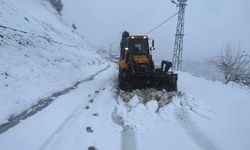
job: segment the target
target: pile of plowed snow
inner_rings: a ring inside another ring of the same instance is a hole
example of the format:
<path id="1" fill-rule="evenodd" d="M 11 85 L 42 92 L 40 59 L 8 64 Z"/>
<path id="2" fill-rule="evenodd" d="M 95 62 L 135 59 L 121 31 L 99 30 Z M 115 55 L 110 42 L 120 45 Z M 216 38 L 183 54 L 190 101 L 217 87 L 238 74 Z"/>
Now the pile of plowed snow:
<path id="1" fill-rule="evenodd" d="M 192 138 L 185 132 L 181 131 L 184 129 L 180 123 L 187 120 L 190 121 L 198 121 L 200 118 L 200 116 L 195 120 L 196 114 L 201 114 L 209 118 L 211 114 L 208 109 L 203 106 L 201 106 L 201 102 L 194 98 L 184 93 L 176 93 L 169 98 L 172 93 L 170 93 L 163 91 L 155 91 L 151 89 L 150 91 L 154 91 L 150 94 L 161 96 L 161 100 L 164 94 L 169 103 L 166 105 L 159 107 L 159 101 L 152 97 L 148 101 L 142 102 L 141 95 L 136 94 L 136 92 L 140 94 L 146 91 L 142 90 L 143 91 L 138 90 L 131 93 L 135 94 L 128 102 L 124 101 L 123 97 L 124 93 L 119 97 L 117 101 L 117 105 L 112 114 L 112 118 L 115 123 L 119 125 L 123 128 L 122 133 L 122 145 L 126 146 L 131 145 L 131 138 L 135 140 L 134 147 L 137 149 L 163 149 L 167 147 L 171 149 L 179 149 L 188 148 L 196 150 L 200 150 L 200 147 L 194 143 Z M 182 144 L 178 144 L 181 140 Z M 128 137 L 125 135 L 131 135 Z"/>
<path id="2" fill-rule="evenodd" d="M 8 118 L 21 112 L 28 108 L 42 98 L 49 96 L 53 93 L 64 89 L 71 86 L 75 83 L 86 78 L 107 66 L 107 63 L 95 53 L 89 50 L 90 49 L 81 36 L 76 31 L 72 29 L 71 25 L 64 20 L 62 16 L 58 15 L 49 3 L 49 1 L 42 1 L 24 0 L 20 1 L 10 0 L 0 0 L 0 58 L 0 112 L 0 124 L 6 122 Z"/>
<path id="3" fill-rule="evenodd" d="M 160 108 L 161 107 L 165 105 L 169 104 L 174 96 L 181 95 L 181 93 L 175 92 L 168 92 L 164 89 L 161 91 L 154 89 L 144 89 L 138 90 L 138 89 L 131 92 L 126 92 L 121 90 L 119 93 L 120 98 L 125 102 L 128 102 L 136 96 L 141 103 L 145 104 L 149 101 L 151 100 L 155 100 L 158 104 Z"/>

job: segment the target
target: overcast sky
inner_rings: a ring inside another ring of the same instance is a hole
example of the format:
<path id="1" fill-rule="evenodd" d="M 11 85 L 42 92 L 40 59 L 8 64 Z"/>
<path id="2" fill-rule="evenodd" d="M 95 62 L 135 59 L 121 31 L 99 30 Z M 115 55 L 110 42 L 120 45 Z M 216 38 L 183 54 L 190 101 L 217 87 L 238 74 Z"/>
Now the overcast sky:
<path id="1" fill-rule="evenodd" d="M 93 45 L 98 48 L 108 48 L 109 44 L 113 44 L 113 51 L 119 51 L 119 43 L 121 38 L 121 34 L 124 30 L 128 30 L 132 34 L 144 34 L 159 24 L 173 14 L 178 10 L 169 0 L 73 0 L 63 0 L 64 4 L 65 4 L 63 14 L 69 21 L 76 24 L 80 33 Z M 189 0 L 186 9 L 184 47 L 184 60 L 199 60 L 205 58 L 210 57 L 219 53 L 227 42 L 231 42 L 237 46 L 250 53 L 250 0 Z M 155 58 L 159 60 L 164 59 L 172 59 L 176 27 L 177 16 L 148 36 L 153 37 L 155 40 L 157 50 L 153 54 Z M 74 17 L 68 17 L 74 14 Z"/>

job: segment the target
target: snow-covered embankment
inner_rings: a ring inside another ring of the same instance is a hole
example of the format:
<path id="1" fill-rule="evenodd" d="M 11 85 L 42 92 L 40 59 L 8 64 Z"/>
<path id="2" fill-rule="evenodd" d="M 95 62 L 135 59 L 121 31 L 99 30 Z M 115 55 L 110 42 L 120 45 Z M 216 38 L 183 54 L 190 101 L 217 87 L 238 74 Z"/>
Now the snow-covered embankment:
<path id="1" fill-rule="evenodd" d="M 90 49 L 81 36 L 76 31 L 71 28 L 71 24 L 68 24 L 61 15 L 60 17 L 47 1 L 39 1 L 25 0 L 21 1 L 9 0 L 8 1 L 0 0 L 0 52 L 0 117 L 0 124 L 7 122 L 8 118 L 19 113 L 28 108 L 32 105 L 36 104 L 39 99 L 49 96 L 53 93 L 64 89 L 71 86 L 77 82 L 94 74 L 98 71 L 106 67 L 107 63 L 97 55 L 89 50 Z"/>

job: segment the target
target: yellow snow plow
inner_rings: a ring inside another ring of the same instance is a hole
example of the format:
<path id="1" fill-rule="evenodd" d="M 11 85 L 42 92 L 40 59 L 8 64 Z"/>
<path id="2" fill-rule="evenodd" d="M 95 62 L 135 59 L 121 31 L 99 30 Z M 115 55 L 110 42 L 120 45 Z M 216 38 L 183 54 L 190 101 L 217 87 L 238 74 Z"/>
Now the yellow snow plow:
<path id="1" fill-rule="evenodd" d="M 119 86 L 121 90 L 130 91 L 136 89 L 154 88 L 160 90 L 164 89 L 168 91 L 177 91 L 177 74 L 176 74 L 168 70 L 172 67 L 172 63 L 168 61 L 162 61 L 161 68 L 156 68 L 152 59 L 152 56 L 150 51 L 155 49 L 154 46 L 154 40 L 152 40 L 152 45 L 153 46 L 149 47 L 149 40 L 148 36 L 142 35 L 134 35 L 130 36 L 126 30 L 122 35 L 122 39 L 120 45 L 121 49 L 120 53 L 119 68 Z"/>

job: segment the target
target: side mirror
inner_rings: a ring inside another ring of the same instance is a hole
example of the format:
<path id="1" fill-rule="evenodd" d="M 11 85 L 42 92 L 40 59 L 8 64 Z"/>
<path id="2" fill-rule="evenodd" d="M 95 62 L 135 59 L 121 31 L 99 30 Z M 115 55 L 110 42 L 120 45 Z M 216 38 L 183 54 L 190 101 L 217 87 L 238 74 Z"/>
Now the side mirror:
<path id="1" fill-rule="evenodd" d="M 155 50 L 154 44 L 154 40 L 152 40 L 152 47 L 150 47 L 150 50 Z"/>

